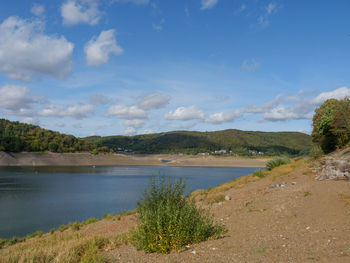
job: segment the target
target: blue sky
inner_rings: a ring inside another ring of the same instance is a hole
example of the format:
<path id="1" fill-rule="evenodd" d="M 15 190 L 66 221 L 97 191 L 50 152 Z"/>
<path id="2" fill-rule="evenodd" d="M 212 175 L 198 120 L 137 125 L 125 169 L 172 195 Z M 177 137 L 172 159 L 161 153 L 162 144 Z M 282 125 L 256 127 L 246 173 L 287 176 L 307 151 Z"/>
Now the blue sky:
<path id="1" fill-rule="evenodd" d="M 310 132 L 313 110 L 329 98 L 343 98 L 350 95 L 350 28 L 350 1 L 327 1 L 189 0 L 65 0 L 37 1 L 14 0 L 0 2 L 0 117 L 36 124 L 46 128 L 78 136 L 123 134 L 128 135 L 175 130 L 190 130 L 209 131 L 233 128 L 245 130 Z"/>

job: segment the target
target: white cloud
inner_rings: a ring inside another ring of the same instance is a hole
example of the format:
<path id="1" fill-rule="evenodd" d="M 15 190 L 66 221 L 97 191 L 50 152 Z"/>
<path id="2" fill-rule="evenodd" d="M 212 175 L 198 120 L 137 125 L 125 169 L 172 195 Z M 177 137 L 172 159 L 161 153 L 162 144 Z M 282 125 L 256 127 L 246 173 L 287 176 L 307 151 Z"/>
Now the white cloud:
<path id="1" fill-rule="evenodd" d="M 0 26 L 0 70 L 6 74 L 11 78 L 25 81 L 29 81 L 33 75 L 38 76 L 43 74 L 53 76 L 57 78 L 65 78 L 72 70 L 72 64 L 71 57 L 74 46 L 63 37 L 51 36 L 45 35 L 43 32 L 45 25 L 42 21 L 38 20 L 29 21 L 21 19 L 17 17 L 8 17 Z"/>
<path id="2" fill-rule="evenodd" d="M 284 101 L 291 102 L 290 98 L 291 96 L 285 97 L 287 98 L 276 97 L 274 103 L 270 102 L 271 105 L 276 105 L 273 107 L 266 107 L 264 112 L 262 109 L 259 113 L 263 113 L 262 120 L 265 121 L 283 121 L 295 119 L 295 120 L 302 119 L 311 119 L 313 115 L 315 108 L 319 106 L 328 99 L 334 98 L 335 99 L 343 99 L 350 96 L 350 88 L 346 87 L 341 87 L 330 91 L 321 93 L 315 97 L 310 99 L 304 99 L 294 100 L 299 103 L 289 106 L 278 103 Z M 296 95 L 297 97 L 302 92 L 298 92 Z"/>
<path id="3" fill-rule="evenodd" d="M 200 8 L 201 10 L 210 9 L 214 7 L 218 2 L 218 0 L 201 0 L 201 8 Z"/>
<path id="4" fill-rule="evenodd" d="M 31 117 L 27 117 L 25 118 L 21 121 L 21 122 L 34 125 L 39 125 L 40 123 L 40 122 L 37 118 Z"/>
<path id="5" fill-rule="evenodd" d="M 122 119 L 130 119 L 128 120 L 137 119 L 145 119 L 147 118 L 147 114 L 145 110 L 141 109 L 137 106 L 131 106 L 119 105 L 115 105 L 117 106 L 113 106 L 108 109 L 107 114 L 109 116 L 116 116 Z"/>
<path id="6" fill-rule="evenodd" d="M 259 113 L 263 113 L 270 110 L 276 106 L 278 105 L 278 104 L 281 100 L 283 96 L 282 94 L 278 94 L 273 100 L 263 104 L 264 105 L 258 106 L 250 106 L 244 109 L 246 110 L 243 110 L 247 113 L 255 113 L 255 114 Z"/>
<path id="7" fill-rule="evenodd" d="M 205 121 L 209 123 L 216 124 L 221 124 L 227 122 L 231 122 L 235 119 L 242 117 L 243 115 L 241 110 L 232 110 L 234 111 L 225 112 L 221 112 L 210 115 Z"/>
<path id="8" fill-rule="evenodd" d="M 30 9 L 31 13 L 37 16 L 39 16 L 43 14 L 45 10 L 44 6 L 43 5 L 35 4 L 34 4 L 31 9 L 31 11 Z"/>
<path id="9" fill-rule="evenodd" d="M 76 104 L 78 105 L 73 105 L 69 106 L 65 109 L 64 107 L 60 106 L 53 106 L 53 105 L 43 109 L 42 110 L 39 114 L 40 115 L 46 117 L 71 117 L 75 119 L 81 119 L 86 118 L 90 116 L 94 113 L 94 106 L 90 104 L 85 104 L 87 105 L 81 104 Z"/>
<path id="10" fill-rule="evenodd" d="M 106 96 L 102 94 L 98 94 L 98 93 L 96 94 L 92 94 L 89 99 L 90 103 L 94 105 L 106 105 L 115 103 L 117 100 L 115 98 L 111 98 Z"/>
<path id="11" fill-rule="evenodd" d="M 164 107 L 169 102 L 171 98 L 169 95 L 163 94 L 159 94 L 155 93 L 147 96 L 142 99 L 138 104 L 140 108 L 145 110 L 158 109 Z"/>
<path id="12" fill-rule="evenodd" d="M 204 119 L 204 114 L 202 110 L 197 109 L 197 107 L 193 105 L 192 106 L 186 107 L 180 107 L 173 111 L 168 112 L 165 116 L 165 119 L 170 120 L 183 120 L 188 121 L 186 120 L 200 119 Z"/>
<path id="13" fill-rule="evenodd" d="M 136 128 L 136 129 L 139 128 L 143 127 L 145 123 L 145 121 L 143 120 L 137 119 L 133 119 L 135 120 L 127 120 L 123 122 L 124 126 Z"/>
<path id="14" fill-rule="evenodd" d="M 61 15 L 63 19 L 63 25 L 74 25 L 78 24 L 83 23 L 91 25 L 97 25 L 102 15 L 98 8 L 98 0 L 68 0 L 62 4 L 61 9 Z"/>
<path id="15" fill-rule="evenodd" d="M 128 136 L 134 135 L 136 133 L 136 129 L 132 127 L 128 127 L 120 133 L 123 135 Z"/>
<path id="16" fill-rule="evenodd" d="M 147 5 L 149 2 L 149 0 L 113 0 L 113 2 L 127 3 L 140 4 Z"/>
<path id="17" fill-rule="evenodd" d="M 5 85 L 0 88 L 0 108 L 4 109 L 6 113 L 10 115 L 23 116 L 32 116 L 36 114 L 31 110 L 33 102 L 34 103 L 40 102 L 38 100 L 28 97 L 29 90 L 27 87 L 12 85 Z"/>
<path id="18" fill-rule="evenodd" d="M 242 63 L 241 68 L 244 70 L 249 71 L 253 71 L 257 70 L 260 66 L 260 63 L 254 59 L 250 59 L 252 60 L 244 60 Z"/>
<path id="19" fill-rule="evenodd" d="M 262 27 L 266 27 L 270 25 L 269 17 L 273 14 L 277 12 L 280 7 L 275 4 L 271 2 L 265 8 L 265 12 L 264 14 L 259 16 L 258 19 L 258 24 L 262 26 Z"/>
<path id="20" fill-rule="evenodd" d="M 115 30 L 111 29 L 111 30 L 102 31 L 97 38 L 93 38 L 85 45 L 84 49 L 86 56 L 86 61 L 88 65 L 95 66 L 99 66 L 104 63 L 106 63 L 109 59 L 109 55 L 112 53 L 116 55 L 120 55 L 123 53 L 123 49 L 117 45 L 115 37 Z"/>
<path id="21" fill-rule="evenodd" d="M 137 131 L 137 135 L 151 134 L 155 132 L 154 131 L 149 129 L 147 129 L 143 130 Z"/>
<path id="22" fill-rule="evenodd" d="M 317 97 L 312 100 L 312 103 L 316 105 L 320 105 L 325 101 L 332 98 L 340 100 L 340 99 L 344 99 L 346 97 L 350 97 L 350 88 L 346 87 L 341 87 L 339 88 L 338 88 L 328 92 L 324 92 L 320 93 Z"/>

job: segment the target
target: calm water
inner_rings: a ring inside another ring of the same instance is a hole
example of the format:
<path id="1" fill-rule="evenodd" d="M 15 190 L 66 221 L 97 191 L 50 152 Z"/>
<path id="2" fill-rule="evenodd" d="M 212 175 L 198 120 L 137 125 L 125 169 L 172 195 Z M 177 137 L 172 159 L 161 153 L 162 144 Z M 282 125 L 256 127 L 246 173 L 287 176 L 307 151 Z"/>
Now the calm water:
<path id="1" fill-rule="evenodd" d="M 39 229 L 45 231 L 73 221 L 82 221 L 90 217 L 100 218 L 105 213 L 117 213 L 134 208 L 142 190 L 148 186 L 150 175 L 165 175 L 172 178 L 185 178 L 187 183 L 187 191 L 199 189 L 205 189 L 253 172 L 257 168 L 222 168 L 200 167 L 72 167 L 56 167 L 0 168 L 0 237 L 23 236 Z"/>

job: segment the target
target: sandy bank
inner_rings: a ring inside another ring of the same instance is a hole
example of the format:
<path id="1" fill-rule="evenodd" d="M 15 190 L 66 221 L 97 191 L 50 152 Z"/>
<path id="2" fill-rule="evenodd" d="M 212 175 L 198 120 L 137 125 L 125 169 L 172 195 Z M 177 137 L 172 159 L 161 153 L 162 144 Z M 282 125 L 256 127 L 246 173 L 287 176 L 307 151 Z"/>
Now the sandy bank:
<path id="1" fill-rule="evenodd" d="M 234 157 L 195 156 L 183 155 L 168 155 L 164 154 L 154 155 L 135 155 L 113 154 L 103 154 L 93 155 L 89 153 L 53 153 L 49 152 L 41 153 L 29 153 L 25 152 L 19 153 L 10 153 L 0 152 L 0 166 L 88 166 L 92 165 L 101 166 L 179 166 L 201 166 L 224 167 L 264 167 L 266 162 L 269 159 L 261 159 Z"/>

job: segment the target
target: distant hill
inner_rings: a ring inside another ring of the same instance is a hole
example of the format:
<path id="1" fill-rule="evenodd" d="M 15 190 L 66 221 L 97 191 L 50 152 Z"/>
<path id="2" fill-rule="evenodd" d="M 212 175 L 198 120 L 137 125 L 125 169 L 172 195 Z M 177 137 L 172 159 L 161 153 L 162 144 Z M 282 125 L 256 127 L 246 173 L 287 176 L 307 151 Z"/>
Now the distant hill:
<path id="1" fill-rule="evenodd" d="M 233 154 L 244 155 L 251 155 L 259 152 L 269 156 L 281 154 L 296 155 L 300 155 L 307 154 L 311 146 L 311 139 L 309 135 L 298 132 L 268 132 L 244 131 L 233 129 L 211 132 L 178 131 L 134 136 L 110 136 L 104 137 L 94 136 L 85 138 L 86 140 L 99 146 L 105 146 L 111 148 L 116 151 L 130 151 L 138 153 L 150 154 L 157 153 L 176 153 L 197 154 L 203 152 L 212 152 L 220 150 L 232 151 Z"/>
<path id="2" fill-rule="evenodd" d="M 15 152 L 19 152 L 23 151 L 32 152 L 48 151 L 57 152 L 66 152 L 89 151 L 96 149 L 96 145 L 90 143 L 83 139 L 71 135 L 67 135 L 52 131 L 40 128 L 39 126 L 16 122 L 12 122 L 5 119 L 0 119 L 0 151 Z"/>

